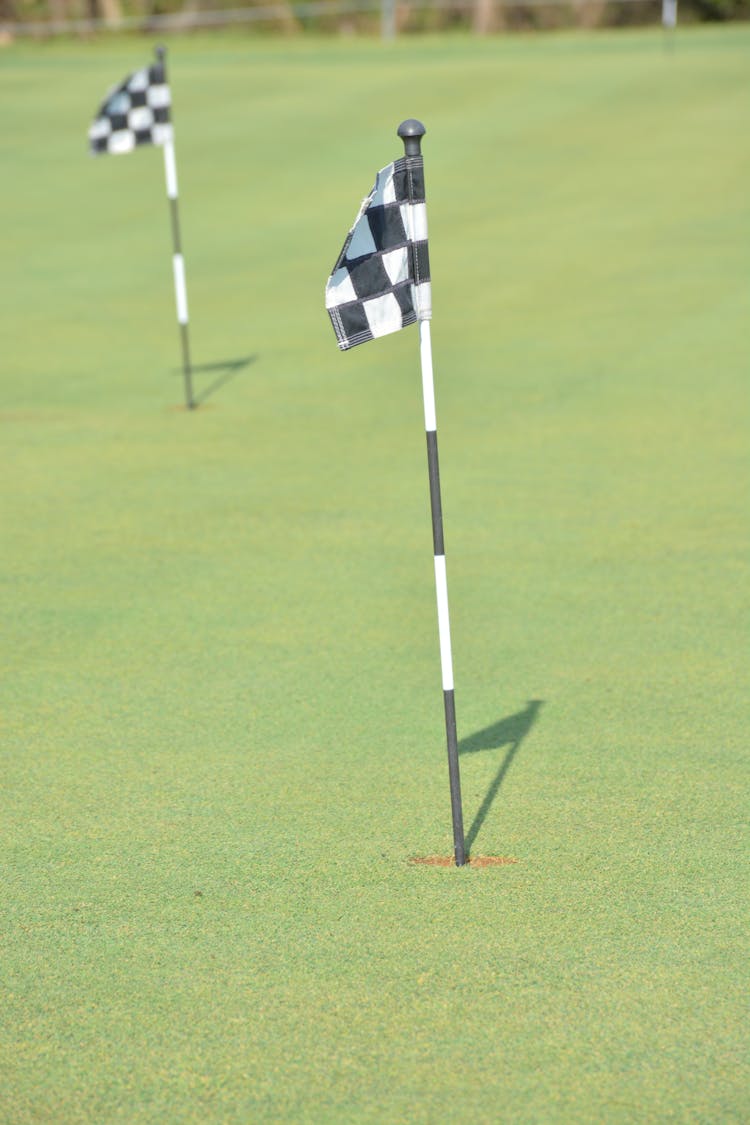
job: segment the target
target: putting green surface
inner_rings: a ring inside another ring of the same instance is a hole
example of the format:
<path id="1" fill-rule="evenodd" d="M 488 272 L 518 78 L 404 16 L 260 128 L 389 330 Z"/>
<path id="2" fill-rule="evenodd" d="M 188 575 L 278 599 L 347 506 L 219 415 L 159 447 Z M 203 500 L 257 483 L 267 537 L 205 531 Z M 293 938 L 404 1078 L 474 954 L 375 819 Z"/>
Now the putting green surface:
<path id="1" fill-rule="evenodd" d="M 107 88 L 149 59 L 149 40 L 8 47 L 0 55 L 0 205 L 4 225 L 0 333 L 3 899 L 0 1119 L 9 1122 L 744 1122 L 750 1114 L 743 992 L 746 982 L 747 502 L 750 28 L 681 29 L 670 53 L 657 32 L 517 37 L 265 42 L 237 36 L 174 39 L 170 59 L 198 410 L 183 410 L 161 152 L 89 160 L 85 131 Z M 471 852 L 517 862 L 463 870 L 408 863 L 452 851 L 416 329 L 339 355 L 323 304 L 324 282 L 374 173 L 402 151 L 394 129 L 410 115 L 423 118 L 434 299 L 433 340 L 465 818 Z"/>

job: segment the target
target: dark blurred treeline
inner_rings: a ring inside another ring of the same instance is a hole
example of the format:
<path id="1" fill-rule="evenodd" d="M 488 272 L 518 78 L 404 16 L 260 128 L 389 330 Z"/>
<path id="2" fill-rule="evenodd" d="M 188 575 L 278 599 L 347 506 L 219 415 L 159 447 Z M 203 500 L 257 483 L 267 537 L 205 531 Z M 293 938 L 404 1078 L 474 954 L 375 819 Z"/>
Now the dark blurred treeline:
<path id="1" fill-rule="evenodd" d="M 0 24 L 38 25 L 40 33 L 46 24 L 57 25 L 101 20 L 111 25 L 158 27 L 167 16 L 171 25 L 188 29 L 222 24 L 222 10 L 244 8 L 258 10 L 258 21 L 248 18 L 246 23 L 288 34 L 310 30 L 337 33 L 378 34 L 383 19 L 374 0 L 340 0 L 336 14 L 323 14 L 293 0 L 151 0 L 0 0 Z M 661 20 L 661 0 L 548 0 L 515 3 L 508 0 L 457 0 L 454 6 L 444 0 L 433 6 L 426 0 L 395 0 L 391 26 L 400 32 L 469 28 L 480 34 L 511 30 L 549 29 L 571 27 L 610 27 L 655 24 Z M 679 0 L 679 23 L 750 19 L 750 0 Z"/>

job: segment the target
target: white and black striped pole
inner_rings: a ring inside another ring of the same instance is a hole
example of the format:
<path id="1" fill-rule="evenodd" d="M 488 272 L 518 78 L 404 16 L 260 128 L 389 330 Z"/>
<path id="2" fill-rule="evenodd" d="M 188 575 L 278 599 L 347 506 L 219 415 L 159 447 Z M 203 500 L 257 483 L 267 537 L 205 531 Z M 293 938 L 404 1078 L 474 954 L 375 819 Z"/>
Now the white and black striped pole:
<path id="1" fill-rule="evenodd" d="M 457 866 L 463 866 L 466 861 L 459 765 L 447 585 L 437 435 L 430 325 L 430 319 L 422 319 L 418 312 L 421 366 L 432 523 L 438 623 L 451 801 L 455 861 Z M 404 143 L 406 156 L 421 156 L 421 140 L 426 131 L 422 123 L 413 118 L 401 123 L 397 131 Z"/>
<path id="2" fill-rule="evenodd" d="M 193 395 L 188 320 L 188 311 L 184 261 L 182 250 L 178 206 L 178 193 L 176 163 L 173 134 L 163 143 L 167 197 L 169 201 L 173 244 L 173 269 L 177 317 L 181 340 L 186 409 L 194 409 L 196 405 Z M 164 82 L 167 83 L 166 68 L 166 47 L 157 46 L 155 53 L 164 75 Z"/>

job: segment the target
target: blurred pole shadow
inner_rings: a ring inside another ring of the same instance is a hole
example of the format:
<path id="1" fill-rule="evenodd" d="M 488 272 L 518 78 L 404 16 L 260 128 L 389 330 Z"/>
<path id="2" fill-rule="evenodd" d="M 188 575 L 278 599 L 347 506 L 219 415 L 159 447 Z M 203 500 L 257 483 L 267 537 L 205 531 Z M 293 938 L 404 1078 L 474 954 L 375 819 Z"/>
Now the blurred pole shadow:
<path id="1" fill-rule="evenodd" d="M 248 356 L 202 364 L 193 364 L 190 371 L 194 374 L 208 373 L 215 371 L 222 373 L 200 393 L 194 396 L 195 405 L 199 406 L 223 386 L 237 376 L 241 370 L 257 360 L 257 355 L 248 355 Z M 178 369 L 175 373 L 182 374 L 182 369 Z"/>
<path id="2" fill-rule="evenodd" d="M 508 746 L 507 750 L 498 770 L 487 791 L 480 807 L 466 835 L 466 849 L 468 853 L 475 841 L 517 752 L 522 742 L 531 729 L 544 702 L 543 700 L 529 700 L 525 709 L 501 720 L 459 741 L 458 748 L 461 755 Z"/>

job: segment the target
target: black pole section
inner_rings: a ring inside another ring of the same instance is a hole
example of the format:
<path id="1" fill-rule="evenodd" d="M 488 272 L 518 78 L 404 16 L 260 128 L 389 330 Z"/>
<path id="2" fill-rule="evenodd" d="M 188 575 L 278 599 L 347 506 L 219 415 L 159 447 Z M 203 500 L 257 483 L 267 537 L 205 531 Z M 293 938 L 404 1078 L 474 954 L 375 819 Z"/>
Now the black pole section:
<path id="1" fill-rule="evenodd" d="M 180 332 L 186 406 L 190 411 L 197 406 L 193 397 L 192 376 L 187 309 L 187 302 L 179 217 L 175 159 L 173 141 L 169 140 L 164 146 L 165 152 L 165 167 L 167 183 L 167 193 L 169 202 L 173 245 L 173 263 L 179 328 Z M 161 69 L 163 81 L 167 83 L 166 62 L 166 47 L 158 46 L 154 49 L 158 64 Z"/>
<path id="2" fill-rule="evenodd" d="M 434 396 L 429 320 L 420 318 L 420 340 L 431 511 L 442 674 L 455 861 L 458 867 L 466 863 L 455 706 L 445 564 L 444 539 Z M 399 125 L 398 134 L 404 142 L 406 158 L 418 158 L 420 172 L 422 172 L 421 140 L 426 131 L 422 123 L 414 119 L 408 119 Z M 419 249 L 426 262 L 427 248 L 426 243 Z M 412 241 L 411 251 L 414 256 L 418 252 Z M 417 273 L 412 262 L 412 276 L 416 277 Z M 409 175 L 410 190 L 413 181 Z"/>

